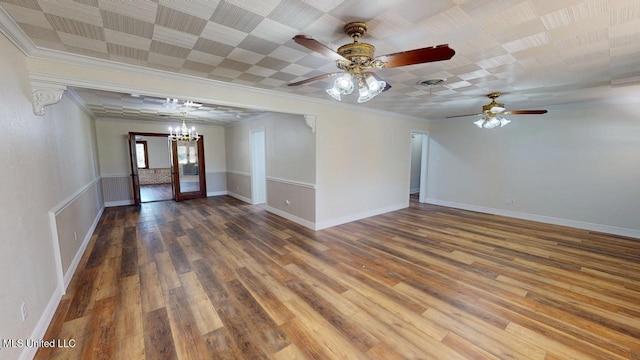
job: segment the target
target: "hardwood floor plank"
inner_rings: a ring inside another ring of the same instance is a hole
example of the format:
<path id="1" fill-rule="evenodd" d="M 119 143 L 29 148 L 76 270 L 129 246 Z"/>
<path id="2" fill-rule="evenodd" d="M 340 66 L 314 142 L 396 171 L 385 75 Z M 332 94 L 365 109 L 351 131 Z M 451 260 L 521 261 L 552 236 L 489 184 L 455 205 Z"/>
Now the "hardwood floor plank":
<path id="1" fill-rule="evenodd" d="M 266 211 L 264 205 L 253 206 L 225 196 L 179 202 L 155 202 L 136 207 L 106 208 L 44 338 L 76 340 L 75 348 L 39 348 L 35 359 L 277 359 L 536 359 L 640 359 L 640 240 L 419 203 L 412 197 L 408 208 L 319 231 L 310 230 Z"/>
<path id="2" fill-rule="evenodd" d="M 178 359 L 172 333 L 170 321 L 165 308 L 160 308 L 144 314 L 143 319 L 144 323 L 145 345 L 145 353 L 147 359 L 165 359 L 169 360 L 174 359 Z"/>

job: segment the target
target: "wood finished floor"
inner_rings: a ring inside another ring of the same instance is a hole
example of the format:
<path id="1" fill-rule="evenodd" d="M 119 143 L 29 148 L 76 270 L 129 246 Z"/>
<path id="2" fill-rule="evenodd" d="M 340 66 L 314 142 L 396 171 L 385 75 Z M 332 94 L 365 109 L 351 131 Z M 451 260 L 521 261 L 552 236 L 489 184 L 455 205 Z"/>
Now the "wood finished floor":
<path id="1" fill-rule="evenodd" d="M 445 359 L 640 359 L 640 241 L 584 231 L 416 203 L 403 210 L 315 232 L 228 196 L 180 202 L 145 203 L 140 209 L 128 207 L 106 209 L 77 272 L 50 325 L 45 339 L 76 339 L 76 348 L 38 350 L 36 359 Z"/>
<path id="2" fill-rule="evenodd" d="M 148 202 L 169 200 L 173 199 L 173 195 L 172 184 L 170 183 L 168 184 L 161 184 L 145 185 L 141 185 L 140 188 L 141 202 Z"/>

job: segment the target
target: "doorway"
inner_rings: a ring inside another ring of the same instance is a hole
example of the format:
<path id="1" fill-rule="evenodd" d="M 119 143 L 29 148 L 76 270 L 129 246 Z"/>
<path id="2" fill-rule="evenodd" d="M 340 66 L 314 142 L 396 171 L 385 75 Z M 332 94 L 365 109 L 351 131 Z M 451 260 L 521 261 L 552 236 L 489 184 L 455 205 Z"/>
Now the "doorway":
<path id="1" fill-rule="evenodd" d="M 428 132 L 415 131 L 411 133 L 411 158 L 410 191 L 410 196 L 414 196 L 418 195 L 418 199 L 420 203 L 427 203 L 427 175 L 428 143 Z"/>
<path id="2" fill-rule="evenodd" d="M 251 161 L 252 201 L 253 205 L 266 203 L 267 199 L 266 188 L 266 151 L 265 128 L 257 128 L 251 130 L 250 142 L 251 154 Z"/>
<path id="3" fill-rule="evenodd" d="M 189 144 L 182 144 L 178 147 L 176 143 L 169 141 L 167 133 L 144 133 L 130 132 L 128 135 L 131 172 L 131 180 L 133 188 L 134 205 L 148 202 L 172 200 L 179 201 L 192 198 L 206 197 L 206 183 L 204 165 L 203 137 L 189 146 Z"/>

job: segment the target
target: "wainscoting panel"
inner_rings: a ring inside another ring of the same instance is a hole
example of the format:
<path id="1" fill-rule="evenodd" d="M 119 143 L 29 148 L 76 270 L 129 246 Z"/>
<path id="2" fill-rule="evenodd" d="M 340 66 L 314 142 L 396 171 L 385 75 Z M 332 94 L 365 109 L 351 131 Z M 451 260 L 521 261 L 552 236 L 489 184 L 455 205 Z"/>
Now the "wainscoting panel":
<path id="1" fill-rule="evenodd" d="M 133 193 L 130 174 L 118 175 L 102 176 L 102 184 L 105 207 L 116 206 L 120 206 L 133 204 Z"/>
<path id="2" fill-rule="evenodd" d="M 227 195 L 227 175 L 225 171 L 212 171 L 206 173 L 207 196 L 212 196 Z"/>
<path id="3" fill-rule="evenodd" d="M 287 218 L 304 226 L 312 227 L 315 222 L 315 185 L 270 177 L 267 177 L 267 205 L 269 210 L 279 215 Z"/>
<path id="4" fill-rule="evenodd" d="M 227 171 L 226 173 L 227 189 L 228 195 L 232 196 L 246 202 L 251 203 L 251 175 L 247 173 L 238 172 L 234 171 Z"/>
<path id="5" fill-rule="evenodd" d="M 102 195 L 100 179 L 97 179 L 83 188 L 73 196 L 61 203 L 55 208 L 51 210 L 53 224 L 51 228 L 56 230 L 52 236 L 57 242 L 59 249 L 60 264 L 64 280 L 64 284 L 65 288 L 71 278 L 97 223 L 104 206 Z"/>

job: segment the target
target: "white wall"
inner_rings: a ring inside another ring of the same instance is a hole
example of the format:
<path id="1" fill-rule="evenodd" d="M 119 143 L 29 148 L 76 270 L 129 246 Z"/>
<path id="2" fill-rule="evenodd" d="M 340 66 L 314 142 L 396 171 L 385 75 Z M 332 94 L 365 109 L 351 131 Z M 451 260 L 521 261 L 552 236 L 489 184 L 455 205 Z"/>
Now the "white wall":
<path id="1" fill-rule="evenodd" d="M 428 191 L 429 202 L 490 212 L 640 237 L 640 102 L 615 104 L 587 103 L 549 107 L 549 114 L 537 116 L 512 116 L 512 123 L 503 128 L 488 130 L 479 129 L 472 124 L 473 118 L 433 121 L 430 128 Z M 513 199 L 513 205 L 504 204 L 506 199 Z"/>
<path id="2" fill-rule="evenodd" d="M 0 160 L 3 165 L 3 174 L 0 178 L 0 272 L 4 276 L 0 300 L 0 338 L 7 339 L 37 338 L 42 335 L 48 324 L 48 318 L 57 305 L 62 290 L 59 286 L 58 269 L 49 219 L 49 211 L 73 204 L 75 197 L 85 188 L 95 188 L 98 172 L 93 121 L 65 96 L 60 103 L 47 107 L 45 116 L 35 116 L 32 110 L 27 61 L 24 55 L 9 42 L 4 36 L 0 35 L 0 125 L 3 130 L 3 140 L 0 146 Z M 0 358 L 16 359 L 24 349 L 14 348 L 0 349 Z M 20 306 L 24 301 L 27 305 L 28 317 L 25 323 L 21 320 Z M 82 233 L 78 233 L 81 239 L 86 236 Z M 94 215 L 100 210 L 93 208 Z"/>
<path id="3" fill-rule="evenodd" d="M 147 141 L 147 148 L 149 165 L 149 169 L 167 168 L 171 168 L 170 156 L 167 138 L 163 137 L 146 136 L 142 136 L 140 140 Z"/>

